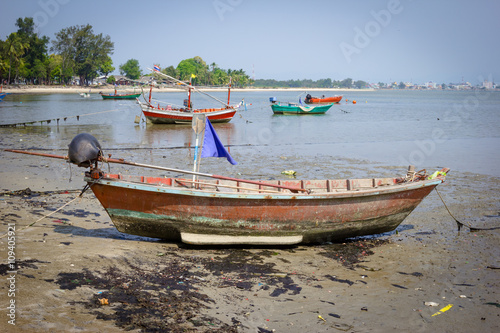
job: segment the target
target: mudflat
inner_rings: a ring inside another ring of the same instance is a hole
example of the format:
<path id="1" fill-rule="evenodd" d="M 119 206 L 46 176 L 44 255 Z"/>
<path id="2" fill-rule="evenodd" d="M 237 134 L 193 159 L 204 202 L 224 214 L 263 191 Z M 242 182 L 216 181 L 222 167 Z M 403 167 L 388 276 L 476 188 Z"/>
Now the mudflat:
<path id="1" fill-rule="evenodd" d="M 81 168 L 71 167 L 63 161 L 16 154 L 0 151 L 0 215 L 2 220 L 0 234 L 0 300 L 4 310 L 0 323 L 1 332 L 30 332 L 34 331 L 69 332 L 135 331 L 252 332 L 495 332 L 500 326 L 500 207 L 498 178 L 452 170 L 444 183 L 438 188 L 452 214 L 461 222 L 489 230 L 471 232 L 465 227 L 460 231 L 434 190 L 395 232 L 334 243 L 281 247 L 199 247 L 122 234 L 115 229 L 105 212 L 89 190 L 79 197 L 83 185 Z M 2 137 L 3 147 L 14 148 L 19 139 L 15 133 Z M 269 157 L 266 163 L 273 163 L 274 157 Z"/>

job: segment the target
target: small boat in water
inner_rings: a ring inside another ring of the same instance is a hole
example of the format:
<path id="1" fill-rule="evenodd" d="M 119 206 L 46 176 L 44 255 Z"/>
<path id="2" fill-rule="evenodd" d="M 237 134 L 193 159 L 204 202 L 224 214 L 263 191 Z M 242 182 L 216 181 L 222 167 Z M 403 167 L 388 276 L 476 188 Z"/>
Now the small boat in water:
<path id="1" fill-rule="evenodd" d="M 103 99 L 135 99 L 141 95 L 141 93 L 137 93 L 121 94 L 117 93 L 117 91 L 115 88 L 114 94 L 105 94 L 101 92 L 99 92 Z"/>
<path id="2" fill-rule="evenodd" d="M 11 93 L 8 93 L 0 92 L 0 101 L 2 101 L 4 97 L 5 97 Z"/>
<path id="3" fill-rule="evenodd" d="M 236 113 L 238 108 L 237 106 L 216 108 L 192 109 L 188 107 L 175 107 L 169 104 L 165 104 L 162 106 L 158 103 L 155 105 L 143 102 L 138 99 L 138 102 L 145 117 L 150 122 L 156 124 L 188 124 L 192 122 L 194 114 L 205 114 L 212 123 L 221 123 L 228 122 L 233 118 Z"/>
<path id="4" fill-rule="evenodd" d="M 287 102 L 285 103 L 273 101 L 271 97 L 271 107 L 274 114 L 294 115 L 299 114 L 324 114 L 330 109 L 333 104 L 310 106 L 306 106 L 295 103 L 291 103 Z"/>
<path id="5" fill-rule="evenodd" d="M 341 102 L 343 96 L 341 95 L 334 96 L 330 97 L 325 97 L 324 95 L 321 97 L 313 97 L 309 94 L 307 94 L 305 99 L 304 102 L 308 104 L 315 104 L 334 103 L 340 103 L 340 100 Z"/>
<path id="6" fill-rule="evenodd" d="M 151 100 L 152 90 L 152 85 L 150 91 L 149 100 L 145 101 L 137 100 L 146 119 L 153 124 L 191 124 L 194 114 L 205 114 L 211 123 L 222 123 L 229 122 L 235 115 L 240 105 L 230 105 L 230 97 L 231 81 L 228 87 L 228 99 L 226 103 L 204 92 L 200 91 L 192 85 L 176 79 L 156 70 L 152 70 L 154 74 L 163 76 L 172 81 L 176 82 L 186 88 L 188 93 L 188 98 L 184 100 L 182 106 L 176 106 L 172 103 L 160 102 L 155 102 Z M 191 98 L 193 90 L 214 99 L 222 105 L 222 107 L 206 108 L 194 108 Z"/>
<path id="7" fill-rule="evenodd" d="M 84 179 L 108 214 L 118 231 L 130 234 L 200 245 L 223 244 L 255 244 L 284 245 L 342 240 L 351 237 L 383 233 L 396 229 L 400 224 L 434 188 L 443 182 L 449 169 L 445 168 L 429 176 L 424 169 L 416 173 L 411 165 L 405 177 L 356 179 L 290 180 L 256 181 L 143 164 L 104 157 L 99 142 L 89 134 L 83 133 L 76 136 L 70 144 L 68 156 L 61 156 L 6 149 L 13 152 L 64 159 L 81 167 L 91 168 L 85 174 Z M 106 173 L 99 168 L 98 162 L 122 164 L 210 178 L 205 180 L 194 179 L 136 176 Z"/>

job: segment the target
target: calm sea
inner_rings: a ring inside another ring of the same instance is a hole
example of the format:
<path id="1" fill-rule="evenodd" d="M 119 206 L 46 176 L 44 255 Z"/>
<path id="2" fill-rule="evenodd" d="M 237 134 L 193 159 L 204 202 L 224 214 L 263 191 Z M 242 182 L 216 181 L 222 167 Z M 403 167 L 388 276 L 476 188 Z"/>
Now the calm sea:
<path id="1" fill-rule="evenodd" d="M 270 156 L 294 156 L 294 161 L 308 161 L 301 167 L 308 168 L 316 161 L 323 163 L 346 161 L 356 168 L 364 165 L 405 167 L 410 164 L 430 170 L 446 167 L 456 170 L 500 177 L 500 92 L 488 91 L 353 91 L 345 92 L 342 103 L 334 106 L 324 115 L 291 116 L 273 115 L 269 103 L 269 97 L 275 97 L 281 101 L 298 101 L 300 92 L 290 91 L 248 91 L 231 93 L 232 105 L 245 99 L 246 105 L 230 123 L 214 125 L 223 143 L 230 147 L 231 154 L 249 170 L 264 167 Z M 0 128 L 0 133 L 9 134 L 40 135 L 47 138 L 37 143 L 20 142 L 13 145 L 3 141 L 2 148 L 26 148 L 65 149 L 75 135 L 82 132 L 92 133 L 100 142 L 104 149 L 113 150 L 113 156 L 119 157 L 119 150 L 177 148 L 181 150 L 194 145 L 194 133 L 189 125 L 157 125 L 133 122 L 141 112 L 135 101 L 123 101 L 103 100 L 96 92 L 89 98 L 83 98 L 76 94 L 9 95 L 0 104 L 0 124 L 7 124 L 51 120 L 49 124 L 45 122 L 17 128 Z M 154 98 L 161 101 L 181 104 L 186 95 L 179 92 L 154 93 Z M 194 98 L 195 106 L 218 106 L 217 102 L 197 94 Z M 214 96 L 222 100 L 228 99 L 225 92 L 214 92 Z M 312 94 L 329 96 L 334 93 L 325 91 Z M 172 149 L 168 154 L 174 154 L 176 150 Z"/>

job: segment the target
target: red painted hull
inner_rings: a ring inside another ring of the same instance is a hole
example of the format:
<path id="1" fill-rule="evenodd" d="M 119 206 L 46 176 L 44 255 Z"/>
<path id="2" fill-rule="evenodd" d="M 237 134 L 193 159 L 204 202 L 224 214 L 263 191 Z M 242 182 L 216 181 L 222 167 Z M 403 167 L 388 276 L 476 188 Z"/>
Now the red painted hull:
<path id="1" fill-rule="evenodd" d="M 314 97 L 305 100 L 305 103 L 310 104 L 314 104 L 333 103 L 340 103 L 340 100 L 341 102 L 343 96 L 335 96 L 331 97 L 319 98 Z"/>
<path id="2" fill-rule="evenodd" d="M 387 232 L 395 229 L 444 178 L 397 184 L 395 179 L 300 181 L 280 181 L 283 185 L 292 186 L 299 185 L 306 189 L 314 189 L 312 194 L 295 194 L 286 190 L 276 191 L 272 187 L 247 185 L 226 181 L 205 181 L 202 189 L 189 188 L 190 183 L 168 178 L 143 178 L 115 179 L 119 176 L 109 175 L 96 181 L 86 178 L 96 196 L 108 213 L 118 230 L 126 233 L 198 244 L 238 243 L 257 244 L 283 244 L 282 239 L 289 243 L 306 243 L 338 240 L 343 238 Z"/>
<path id="3" fill-rule="evenodd" d="M 221 123 L 228 122 L 233 118 L 236 113 L 236 108 L 203 109 L 190 112 L 179 109 L 171 109 L 154 107 L 143 103 L 141 103 L 141 108 L 146 119 L 155 124 L 174 124 L 191 123 L 194 114 L 205 114 L 212 123 Z"/>

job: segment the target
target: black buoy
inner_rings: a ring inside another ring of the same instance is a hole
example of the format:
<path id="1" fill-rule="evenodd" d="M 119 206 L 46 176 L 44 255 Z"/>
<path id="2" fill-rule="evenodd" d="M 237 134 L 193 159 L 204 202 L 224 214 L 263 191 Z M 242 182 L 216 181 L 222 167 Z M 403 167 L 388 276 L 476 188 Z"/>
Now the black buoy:
<path id="1" fill-rule="evenodd" d="M 69 162 L 75 164 L 80 167 L 90 167 L 92 163 L 97 161 L 102 154 L 102 150 L 101 146 L 95 137 L 87 133 L 82 133 L 75 136 L 69 145 L 68 156 Z"/>

